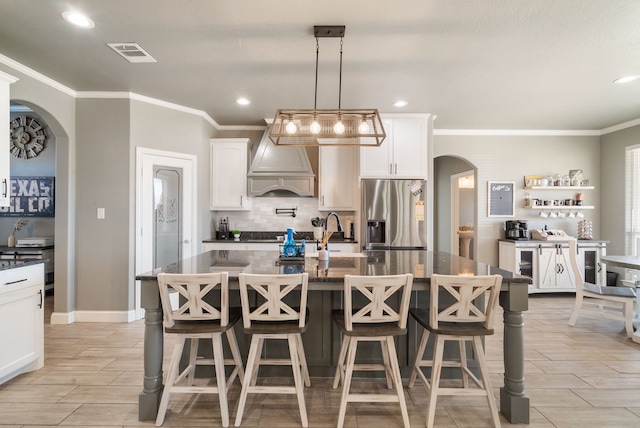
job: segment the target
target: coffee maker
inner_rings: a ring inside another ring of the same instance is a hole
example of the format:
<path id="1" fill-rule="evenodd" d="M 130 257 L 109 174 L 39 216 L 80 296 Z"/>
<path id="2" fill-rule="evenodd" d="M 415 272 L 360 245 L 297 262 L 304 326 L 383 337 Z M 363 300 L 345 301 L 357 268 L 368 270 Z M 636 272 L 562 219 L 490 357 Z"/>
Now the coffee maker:
<path id="1" fill-rule="evenodd" d="M 505 239 L 516 240 L 529 240 L 528 225 L 528 221 L 524 220 L 515 220 L 511 221 L 506 221 Z"/>

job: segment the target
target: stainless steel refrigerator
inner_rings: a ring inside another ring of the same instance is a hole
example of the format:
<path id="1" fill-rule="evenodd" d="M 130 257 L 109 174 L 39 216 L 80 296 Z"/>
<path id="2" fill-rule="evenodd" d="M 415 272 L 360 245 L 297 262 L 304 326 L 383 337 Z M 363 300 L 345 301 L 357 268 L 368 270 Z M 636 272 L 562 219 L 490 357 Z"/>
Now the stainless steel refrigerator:
<path id="1" fill-rule="evenodd" d="M 361 237 L 364 249 L 372 250 L 381 249 L 427 249 L 427 243 L 425 217 L 427 211 L 425 206 L 426 186 L 424 180 L 367 179 L 362 181 Z"/>

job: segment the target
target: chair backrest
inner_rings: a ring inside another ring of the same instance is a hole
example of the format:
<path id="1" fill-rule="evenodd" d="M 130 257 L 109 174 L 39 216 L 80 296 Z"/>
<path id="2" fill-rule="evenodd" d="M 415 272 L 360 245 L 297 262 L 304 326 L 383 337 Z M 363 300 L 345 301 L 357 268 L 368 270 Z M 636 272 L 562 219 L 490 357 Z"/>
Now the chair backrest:
<path id="1" fill-rule="evenodd" d="M 345 325 L 347 331 L 351 331 L 354 323 L 390 323 L 395 322 L 401 329 L 406 327 L 410 296 L 413 280 L 413 274 L 402 274 L 399 275 L 363 276 L 351 275 L 345 275 L 344 282 L 344 303 Z M 354 298 L 358 294 L 365 297 L 368 301 L 362 308 L 354 309 L 353 304 Z M 392 296 L 400 295 L 400 306 L 396 312 L 387 302 Z"/>
<path id="2" fill-rule="evenodd" d="M 217 273 L 191 274 L 177 274 L 159 273 L 157 278 L 166 327 L 172 327 L 177 320 L 184 321 L 220 320 L 220 324 L 225 327 L 228 323 L 228 273 L 224 272 Z M 205 296 L 219 286 L 220 292 L 219 307 L 214 306 L 204 300 Z M 183 304 L 178 303 L 177 307 L 173 308 L 170 299 L 170 290 L 178 291 L 179 300 L 184 300 Z"/>
<path id="3" fill-rule="evenodd" d="M 430 291 L 430 326 L 437 329 L 439 322 L 472 323 L 483 323 L 484 327 L 490 330 L 493 326 L 494 311 L 497 306 L 502 280 L 502 275 L 470 276 L 446 275 L 433 274 L 431 278 Z M 447 292 L 453 301 L 451 304 L 445 303 L 446 307 L 440 308 L 443 299 L 442 291 Z M 482 298 L 488 290 L 488 296 L 485 303 Z"/>
<path id="4" fill-rule="evenodd" d="M 250 329 L 252 321 L 297 321 L 300 328 L 305 326 L 308 285 L 308 273 L 278 275 L 280 274 L 263 275 L 239 273 L 240 292 L 243 315 L 243 326 Z M 300 299 L 290 304 L 282 301 L 290 292 L 300 288 Z M 254 308 L 249 299 L 248 290 L 257 291 L 257 303 Z"/>

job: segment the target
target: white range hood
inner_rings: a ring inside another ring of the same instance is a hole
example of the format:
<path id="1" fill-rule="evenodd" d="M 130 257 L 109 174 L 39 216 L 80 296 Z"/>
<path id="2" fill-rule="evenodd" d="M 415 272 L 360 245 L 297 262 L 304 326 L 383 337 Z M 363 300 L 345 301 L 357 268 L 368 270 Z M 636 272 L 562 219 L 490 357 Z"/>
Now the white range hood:
<path id="1" fill-rule="evenodd" d="M 286 147 L 280 146 L 275 146 L 268 136 L 268 128 L 263 135 L 247 175 L 248 189 L 249 196 L 295 196 L 314 197 L 314 174 L 305 147 L 290 146 Z"/>

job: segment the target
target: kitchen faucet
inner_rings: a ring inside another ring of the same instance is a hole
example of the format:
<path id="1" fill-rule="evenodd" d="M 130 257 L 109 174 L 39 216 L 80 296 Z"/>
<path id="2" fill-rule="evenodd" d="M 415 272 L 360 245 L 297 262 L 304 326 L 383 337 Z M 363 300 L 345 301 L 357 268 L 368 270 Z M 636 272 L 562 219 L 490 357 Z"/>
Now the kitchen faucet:
<path id="1" fill-rule="evenodd" d="M 330 212 L 327 216 L 325 221 L 324 224 L 324 228 L 326 232 L 328 230 L 328 226 L 329 220 L 331 216 L 335 216 L 336 217 L 338 230 L 340 232 L 344 231 L 343 230 L 340 219 L 339 215 L 335 212 Z M 328 250 L 328 238 L 327 241 L 325 245 L 325 249 Z M 320 244 L 318 244 L 318 250 L 322 249 L 321 248 Z"/>
<path id="2" fill-rule="evenodd" d="M 325 230 L 328 230 L 328 226 L 329 220 L 332 215 L 336 217 L 338 230 L 340 232 L 344 231 L 343 230 L 340 219 L 339 215 L 335 212 L 330 212 L 327 216 L 326 220 L 325 221 Z"/>

